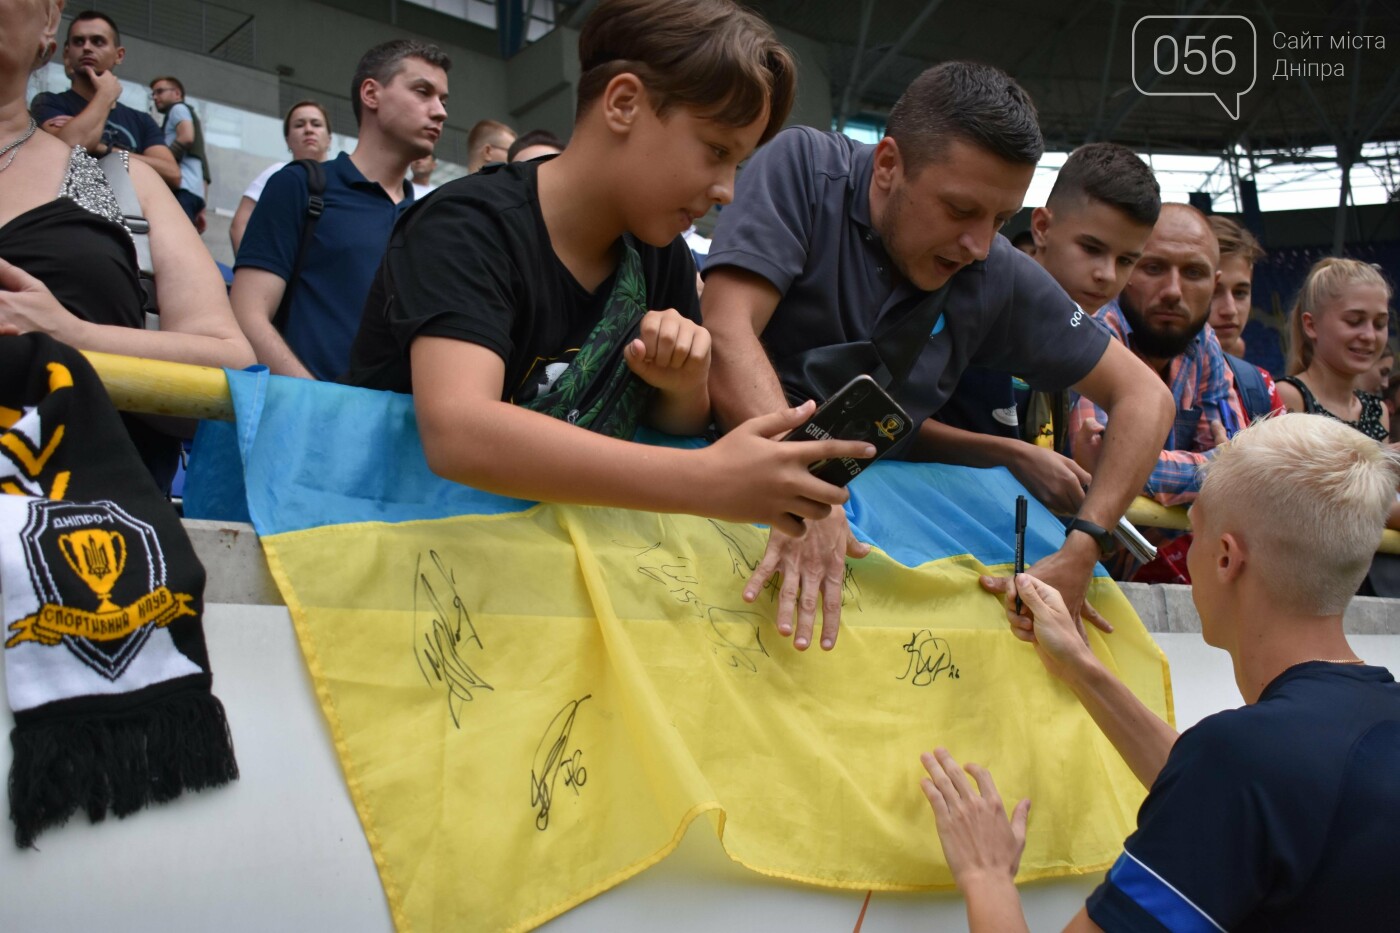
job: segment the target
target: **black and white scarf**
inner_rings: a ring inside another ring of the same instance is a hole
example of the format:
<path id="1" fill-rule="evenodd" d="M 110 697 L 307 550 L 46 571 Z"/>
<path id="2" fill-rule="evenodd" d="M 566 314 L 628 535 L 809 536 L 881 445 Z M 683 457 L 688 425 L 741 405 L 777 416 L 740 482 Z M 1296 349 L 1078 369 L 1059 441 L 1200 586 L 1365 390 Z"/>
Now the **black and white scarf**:
<path id="1" fill-rule="evenodd" d="M 15 720 L 9 792 L 17 845 L 28 848 L 45 828 L 63 823 L 81 808 L 94 823 L 110 812 L 122 818 L 150 804 L 237 779 L 238 772 L 223 707 L 210 691 L 211 677 L 201 624 L 205 574 L 175 512 L 154 484 L 96 374 L 80 353 L 44 335 L 0 336 L 0 523 L 0 587 L 6 685 Z"/>

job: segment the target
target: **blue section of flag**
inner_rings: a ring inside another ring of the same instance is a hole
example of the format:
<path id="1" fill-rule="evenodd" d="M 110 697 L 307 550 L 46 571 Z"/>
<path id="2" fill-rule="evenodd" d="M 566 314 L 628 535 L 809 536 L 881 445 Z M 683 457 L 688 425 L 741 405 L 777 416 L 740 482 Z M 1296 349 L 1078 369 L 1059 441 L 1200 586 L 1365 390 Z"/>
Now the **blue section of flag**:
<path id="1" fill-rule="evenodd" d="M 1223 929 L 1178 891 L 1125 851 L 1108 873 L 1107 881 L 1173 933 L 1215 933 Z"/>
<path id="2" fill-rule="evenodd" d="M 236 427 L 211 432 L 226 448 L 221 455 L 197 448 L 203 491 L 196 490 L 195 502 L 236 499 L 237 473 L 242 471 L 250 519 L 262 536 L 329 525 L 374 521 L 401 522 L 470 514 L 499 514 L 524 510 L 535 503 L 484 493 L 441 478 L 430 472 L 423 453 L 410 396 L 273 376 L 264 371 L 227 373 L 237 416 Z M 1008 472 L 933 464 L 877 463 L 853 481 L 848 511 L 856 536 L 909 567 L 967 553 L 988 566 L 1014 560 L 1014 499 L 1026 491 Z M 1061 523 L 1032 499 L 1026 546 L 1028 564 L 1058 549 L 1064 535 Z M 643 431 L 642 442 L 692 447 L 704 442 Z M 188 517 L 232 519 L 236 516 L 189 508 Z"/>

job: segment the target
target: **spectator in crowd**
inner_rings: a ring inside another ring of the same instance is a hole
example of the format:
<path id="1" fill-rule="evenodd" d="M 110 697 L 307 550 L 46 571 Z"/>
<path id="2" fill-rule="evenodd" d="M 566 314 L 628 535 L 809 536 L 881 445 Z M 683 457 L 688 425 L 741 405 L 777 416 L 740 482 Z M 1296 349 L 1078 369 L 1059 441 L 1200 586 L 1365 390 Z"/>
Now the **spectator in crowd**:
<path id="1" fill-rule="evenodd" d="M 693 265 L 680 235 L 695 215 L 730 200 L 738 164 L 781 126 L 793 102 L 795 64 L 763 19 L 728 0 L 602 0 L 580 32 L 577 118 L 569 146 L 555 159 L 493 166 L 439 190 L 396 229 L 372 288 L 354 349 L 351 383 L 412 394 L 428 464 L 441 476 L 502 495 L 776 523 L 800 535 L 801 518 L 818 519 L 847 493 L 810 475 L 809 463 L 830 456 L 869 457 L 874 449 L 862 442 L 824 440 L 791 445 L 770 439 L 798 425 L 813 410 L 810 404 L 791 410 L 781 404 L 714 445 L 700 450 L 630 444 L 639 420 L 674 434 L 696 434 L 708 424 L 709 334 L 700 326 Z"/>
<path id="2" fill-rule="evenodd" d="M 305 159 L 324 162 L 330 146 L 332 129 L 330 119 L 324 107 L 316 101 L 308 99 L 295 103 L 284 116 L 284 138 L 294 160 Z M 268 180 L 288 163 L 283 161 L 275 163 L 264 170 L 251 182 L 241 198 L 231 223 L 229 232 L 233 250 L 237 253 L 248 222 Z"/>
<path id="3" fill-rule="evenodd" d="M 1390 434 L 1389 439 L 1391 443 L 1400 442 L 1400 419 L 1396 418 L 1397 406 L 1400 406 L 1400 371 L 1393 371 L 1388 379 L 1383 398 L 1388 415 L 1390 427 Z"/>
<path id="4" fill-rule="evenodd" d="M 1062 549 L 1034 567 L 1062 587 L 1077 614 L 1101 545 L 1151 467 L 1151 447 L 1170 427 L 1168 394 L 1124 347 L 1109 342 L 1046 272 L 995 232 L 1018 211 L 1044 146 L 1033 104 L 1009 76 L 988 66 L 951 62 L 929 69 L 914 81 L 890 114 L 886 137 L 876 146 L 805 127 L 790 127 L 754 157 L 740 177 L 735 203 L 721 214 L 705 267 L 704 319 L 715 340 L 711 388 L 718 424 L 724 429 L 793 400 L 827 397 L 858 372 L 888 373 L 895 396 L 921 428 L 918 440 L 895 455 L 929 457 L 922 433 L 969 363 L 1018 373 L 1039 388 L 1073 386 L 1124 415 L 1109 448 L 1112 462 L 1095 480 Z M 775 527 L 764 555 L 743 591 L 751 601 L 774 573 L 780 573 L 778 632 L 791 635 L 797 610 L 795 647 L 809 646 L 819 597 L 822 605 L 822 647 L 831 649 L 837 637 L 846 558 L 868 552 L 850 533 L 843 509 L 818 522 L 809 522 L 800 540 Z"/>
<path id="5" fill-rule="evenodd" d="M 424 197 L 438 186 L 431 184 L 431 178 L 437 167 L 437 161 L 433 153 L 427 155 L 410 163 L 410 180 L 412 185 L 415 201 Z"/>
<path id="6" fill-rule="evenodd" d="M 1400 914 L 1400 887 L 1394 883 L 1394 828 L 1400 821 L 1400 690 L 1389 671 L 1360 659 L 1344 635 L 1342 616 L 1377 546 L 1400 473 L 1397 456 L 1326 419 L 1287 415 L 1260 422 L 1238 434 L 1211 464 L 1191 516 L 1197 537 L 1191 549 L 1192 593 L 1206 643 L 1228 652 L 1245 706 L 1208 716 L 1179 735 L 1144 706 L 1080 638 L 1057 592 L 1027 574 L 1016 578 L 1026 613 L 1009 614 L 1014 635 L 1032 644 L 1048 671 L 1066 683 L 1149 791 L 1119 858 L 1067 931 L 1215 930 L 1315 931 L 1376 929 Z M 930 777 L 922 782 L 953 878 L 964 894 L 972 933 L 1026 930 L 1013 880 L 1024 843 L 1029 801 L 1020 802 L 1009 823 L 990 773 L 968 764 L 976 789 L 945 749 L 922 756 Z"/>
<path id="7" fill-rule="evenodd" d="M 306 167 L 291 163 L 271 178 L 251 218 L 236 261 L 231 299 L 235 313 L 262 363 L 281 375 L 328 380 L 343 377 L 370 282 L 398 216 L 413 202 L 413 191 L 405 176 L 411 162 L 433 152 L 445 122 L 450 60 L 437 46 L 412 40 L 394 40 L 372 47 L 359 61 L 352 84 L 352 105 L 360 132 L 355 150 L 324 164 L 324 210 L 303 253 L 302 236 L 310 195 Z"/>
<path id="8" fill-rule="evenodd" d="M 1219 265 L 1219 247 L 1206 217 L 1194 207 L 1178 203 L 1163 204 L 1161 214 L 1127 283 L 1116 302 L 1107 303 L 1096 316 L 1117 342 L 1124 344 L 1170 388 L 1176 404 L 1175 424 L 1149 442 L 1161 450 L 1142 490 L 1165 505 L 1191 502 L 1199 489 L 1201 466 L 1228 435 L 1246 422 L 1230 390 L 1228 368 L 1218 342 L 1207 323 Z M 1071 413 L 1070 432 L 1073 458 L 1096 478 L 1103 469 L 1098 462 L 1107 414 L 1088 397 L 1078 398 Z"/>
<path id="9" fill-rule="evenodd" d="M 1231 389 L 1247 423 L 1272 413 L 1281 413 L 1285 407 L 1272 377 L 1267 371 L 1242 359 L 1245 347 L 1242 333 L 1251 309 L 1253 266 L 1266 255 L 1257 240 L 1247 229 L 1218 213 L 1207 218 L 1220 248 L 1220 274 L 1212 297 L 1209 323 L 1216 334 L 1226 358 Z"/>
<path id="10" fill-rule="evenodd" d="M 186 102 L 182 83 L 176 77 L 164 76 L 154 79 L 150 84 L 152 99 L 157 109 L 165 118 L 161 128 L 165 143 L 175 157 L 180 169 L 181 183 L 174 193 L 182 208 L 201 234 L 204 230 L 205 187 L 210 179 L 202 129 L 197 116 Z"/>
<path id="11" fill-rule="evenodd" d="M 1209 321 L 1224 352 L 1243 359 L 1245 351 L 1243 332 L 1251 311 L 1253 267 L 1266 256 L 1257 239 L 1246 229 L 1223 215 L 1215 214 L 1207 218 L 1219 244 L 1221 257 L 1220 274 L 1212 300 Z"/>
<path id="12" fill-rule="evenodd" d="M 63 49 L 64 69 L 71 81 L 70 89 L 59 93 L 43 92 L 35 95 L 29 109 L 40 127 L 71 146 L 80 145 L 97 159 L 114 150 L 126 151 L 137 161 L 146 163 L 173 191 L 179 188 L 181 177 L 179 167 L 154 121 L 148 114 L 120 103 L 121 83 L 114 70 L 126 58 L 115 21 L 104 13 L 88 10 L 77 13 L 70 23 Z"/>
<path id="13" fill-rule="evenodd" d="M 216 265 L 163 180 L 141 160 L 130 159 L 128 174 L 149 225 L 149 243 L 160 312 L 160 331 L 147 330 L 134 243 L 106 177 L 82 144 L 70 144 L 39 131 L 24 104 L 26 77 L 52 54 L 62 5 L 49 0 L 0 5 L 0 144 L 9 148 L 0 175 L 0 334 L 42 332 L 80 349 L 239 369 L 254 362 L 251 349 L 235 324 Z M 157 482 L 167 490 L 178 462 L 179 443 L 136 416 L 125 416 L 129 432 Z"/>
<path id="14" fill-rule="evenodd" d="M 1358 385 L 1374 366 L 1378 353 L 1388 340 L 1390 288 L 1382 274 L 1366 262 L 1329 256 L 1316 263 L 1307 275 L 1289 316 L 1288 375 L 1280 380 L 1278 391 L 1289 411 L 1321 414 L 1343 422 L 1379 442 L 1388 441 L 1389 413 L 1379 399 L 1362 391 Z"/>
<path id="15" fill-rule="evenodd" d="M 409 180 L 413 185 L 413 200 L 427 197 L 428 193 L 438 186 L 433 184 L 433 172 L 437 171 L 437 158 L 433 153 L 429 153 L 422 158 L 415 158 L 409 165 Z"/>
<path id="16" fill-rule="evenodd" d="M 1030 256 L 1034 256 L 1036 252 L 1035 240 L 1032 231 L 1028 229 L 1019 232 L 1010 239 L 1013 246 Z"/>
<path id="17" fill-rule="evenodd" d="M 507 162 L 529 161 L 543 156 L 557 154 L 563 151 L 564 143 L 556 136 L 547 130 L 538 129 L 527 132 L 515 140 L 510 146 L 507 153 Z"/>
<path id="18" fill-rule="evenodd" d="M 516 139 L 516 135 L 510 127 L 497 121 L 486 119 L 477 122 L 468 132 L 468 174 L 476 173 L 486 164 L 508 161 L 509 148 Z"/>
<path id="19" fill-rule="evenodd" d="M 1359 382 L 1357 387 L 1363 392 L 1377 396 L 1383 396 L 1394 366 L 1395 355 L 1393 350 L 1387 341 L 1382 346 L 1375 364 Z"/>
<path id="20" fill-rule="evenodd" d="M 1100 142 L 1083 145 L 1072 153 L 1057 175 L 1046 205 L 1033 210 L 1030 229 L 1036 243 L 1034 257 L 1087 316 L 1095 313 L 1122 290 L 1157 219 L 1161 205 L 1159 187 L 1150 167 L 1130 150 L 1114 143 Z M 963 373 L 956 389 L 925 432 L 935 460 L 979 467 L 1006 466 L 1041 503 L 1061 514 L 1075 514 L 1082 502 L 1090 477 L 1079 465 L 1056 449 L 1067 427 L 1069 394 L 1021 391 L 1022 406 L 1011 374 L 973 366 Z"/>

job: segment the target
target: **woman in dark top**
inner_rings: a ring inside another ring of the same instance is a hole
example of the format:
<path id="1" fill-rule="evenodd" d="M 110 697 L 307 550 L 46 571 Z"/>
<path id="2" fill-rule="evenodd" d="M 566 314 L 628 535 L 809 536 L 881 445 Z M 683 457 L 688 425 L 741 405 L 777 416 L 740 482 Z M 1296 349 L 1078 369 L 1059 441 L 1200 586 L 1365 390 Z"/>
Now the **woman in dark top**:
<path id="1" fill-rule="evenodd" d="M 240 369 L 254 361 L 251 349 L 237 328 L 216 266 L 168 188 L 149 167 L 132 159 L 127 168 L 145 217 L 150 223 L 149 240 L 162 329 L 146 330 L 134 243 L 100 166 L 84 149 L 70 147 L 35 127 L 25 104 L 26 77 L 52 54 L 61 5 L 53 0 L 17 0 L 0 4 L 0 154 L 0 335 L 40 331 L 79 349 Z M 171 442 L 144 422 L 129 417 L 133 437 L 155 472 L 173 471 Z"/>
<path id="2" fill-rule="evenodd" d="M 1390 288 L 1381 274 L 1372 266 L 1355 260 L 1330 257 L 1317 262 L 1309 272 L 1291 312 L 1288 375 L 1279 381 L 1279 393 L 1288 410 L 1327 415 L 1352 427 L 1381 443 L 1388 442 L 1389 414 L 1378 398 L 1360 391 L 1357 383 L 1370 371 L 1388 339 Z"/>

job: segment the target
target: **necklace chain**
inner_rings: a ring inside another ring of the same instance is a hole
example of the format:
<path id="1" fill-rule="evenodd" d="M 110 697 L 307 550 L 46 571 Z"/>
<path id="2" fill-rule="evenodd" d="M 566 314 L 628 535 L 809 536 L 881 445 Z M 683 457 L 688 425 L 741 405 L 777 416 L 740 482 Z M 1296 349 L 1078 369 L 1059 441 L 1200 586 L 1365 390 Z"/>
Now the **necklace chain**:
<path id="1" fill-rule="evenodd" d="M 1298 663 L 1310 663 L 1314 662 L 1349 665 L 1360 665 L 1366 662 L 1362 659 L 1332 659 L 1314 658 Z"/>
<path id="2" fill-rule="evenodd" d="M 31 117 L 26 131 L 19 137 L 12 142 L 0 147 L 0 158 L 9 152 L 9 158 L 0 168 L 0 172 L 6 171 L 14 160 L 21 146 L 31 138 L 37 129 L 37 122 Z"/>

